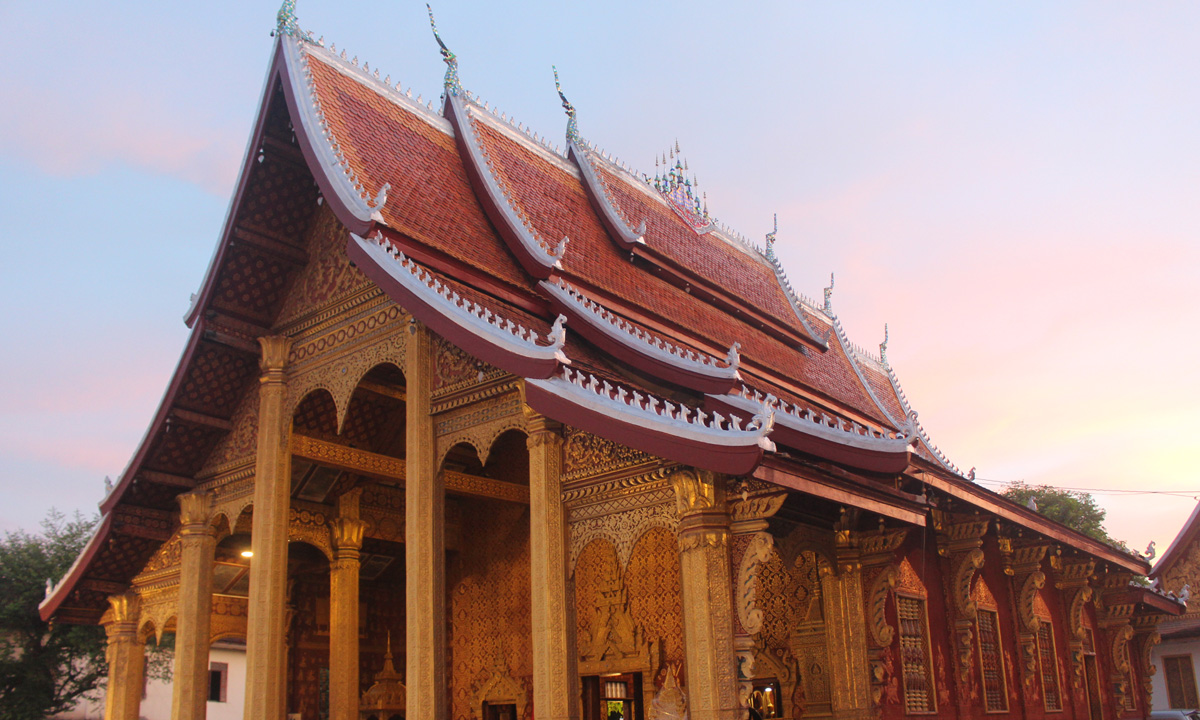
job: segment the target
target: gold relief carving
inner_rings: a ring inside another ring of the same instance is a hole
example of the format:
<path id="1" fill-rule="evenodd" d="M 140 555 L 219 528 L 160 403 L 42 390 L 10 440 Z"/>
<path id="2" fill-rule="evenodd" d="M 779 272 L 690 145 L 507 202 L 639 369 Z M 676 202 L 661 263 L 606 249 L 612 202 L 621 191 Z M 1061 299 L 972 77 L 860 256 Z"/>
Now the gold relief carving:
<path id="1" fill-rule="evenodd" d="M 1127 649 L 1128 642 L 1134 637 L 1134 630 L 1130 625 L 1125 625 L 1112 630 L 1111 654 L 1111 658 L 1114 669 L 1120 673 L 1128 673 L 1130 669 L 1129 657 Z"/>
<path id="2" fill-rule="evenodd" d="M 666 479 L 667 469 L 659 468 L 649 473 L 628 477 L 618 477 L 563 491 L 562 500 L 569 508 L 572 519 L 582 519 L 666 502 L 674 506 L 674 493 Z"/>
<path id="3" fill-rule="evenodd" d="M 1094 571 L 1095 560 L 1085 560 L 1083 561 L 1060 561 L 1060 568 L 1057 574 L 1056 587 L 1063 589 L 1087 584 Z"/>
<path id="4" fill-rule="evenodd" d="M 204 528 L 212 517 L 213 503 L 213 493 L 209 491 L 194 491 L 177 496 L 177 500 L 180 506 L 181 532 L 185 534 L 193 533 Z"/>
<path id="5" fill-rule="evenodd" d="M 1013 548 L 1006 554 L 1009 574 L 1022 574 L 1029 573 L 1039 570 L 1049 548 L 1047 544 L 1017 546 Z"/>
<path id="6" fill-rule="evenodd" d="M 747 495 L 730 503 L 731 525 L 731 531 L 735 533 L 746 532 L 757 532 L 765 529 L 767 525 L 766 520 L 776 514 L 789 496 L 786 492 L 775 493 Z"/>
<path id="7" fill-rule="evenodd" d="M 370 284 L 369 280 L 351 264 L 345 250 L 345 231 L 329 207 L 325 205 L 317 211 L 304 240 L 308 261 L 299 271 L 298 276 L 279 313 L 282 322 L 287 322 L 325 306 L 339 298 Z"/>
<path id="8" fill-rule="evenodd" d="M 899 581 L 899 570 L 894 566 L 887 566 L 876 576 L 872 583 L 867 597 L 869 610 L 868 627 L 871 638 L 876 646 L 885 648 L 890 647 L 895 636 L 895 628 L 887 623 L 886 612 L 886 604 L 891 591 L 895 590 Z"/>
<path id="9" fill-rule="evenodd" d="M 570 571 L 574 574 L 574 569 L 581 552 L 594 540 L 600 538 L 607 539 L 616 548 L 619 565 L 622 569 L 627 567 L 634 547 L 643 534 L 652 528 L 659 527 L 674 533 L 677 525 L 677 520 L 672 505 L 660 503 L 655 505 L 636 507 L 631 510 L 592 517 L 571 522 L 570 541 Z"/>
<path id="10" fill-rule="evenodd" d="M 153 591 L 141 593 L 141 614 L 140 628 L 145 635 L 148 628 L 153 628 L 156 641 L 161 643 L 163 634 L 170 626 L 177 614 L 178 592 L 178 585 L 157 588 Z"/>
<path id="11" fill-rule="evenodd" d="M 914 595 L 923 598 L 927 598 L 927 591 L 923 581 L 918 574 L 910 561 L 906 558 L 901 561 L 899 573 L 898 589 L 906 593 Z"/>
<path id="12" fill-rule="evenodd" d="M 777 709 L 781 717 L 800 718 L 804 711 L 804 691 L 801 681 L 801 672 L 798 660 L 789 648 L 771 648 L 759 641 L 750 649 L 753 659 L 750 665 L 751 674 L 747 676 L 752 679 L 771 678 L 778 680 L 780 689 L 780 697 L 776 699 Z"/>
<path id="13" fill-rule="evenodd" d="M 729 533 L 723 530 L 712 530 L 702 529 L 689 531 L 680 535 L 679 541 L 681 551 L 685 553 L 711 548 L 720 549 L 727 547 Z"/>
<path id="14" fill-rule="evenodd" d="M 774 539 L 769 533 L 760 532 L 753 535 L 741 558 L 737 579 L 737 606 L 738 618 L 744 630 L 751 635 L 756 635 L 761 631 L 764 613 L 757 603 L 759 592 L 759 572 L 762 564 L 770 558 L 774 550 Z"/>
<path id="15" fill-rule="evenodd" d="M 567 428 L 565 436 L 563 482 L 570 483 L 586 478 L 603 476 L 618 472 L 628 468 L 639 468 L 653 465 L 661 462 L 654 457 L 604 438 L 573 428 Z"/>
<path id="16" fill-rule="evenodd" d="M 618 572 L 612 571 L 605 577 L 601 577 L 595 591 L 587 624 L 579 639 L 580 673 L 586 675 L 613 672 L 647 672 L 654 675 L 658 668 L 658 645 L 656 641 L 645 639 L 643 627 L 635 623 L 631 614 L 627 592 L 621 576 Z"/>
<path id="17" fill-rule="evenodd" d="M 247 629 L 248 600 L 246 598 L 223 595 L 213 595 L 212 616 L 210 628 L 210 642 L 232 638 L 245 638 Z"/>
<path id="18" fill-rule="evenodd" d="M 688 720 L 687 699 L 679 684 L 679 663 L 674 663 L 667 666 L 663 685 L 656 693 L 651 703 L 649 716 L 650 720 Z"/>
<path id="19" fill-rule="evenodd" d="M 368 523 L 358 519 L 349 517 L 339 517 L 331 522 L 331 533 L 332 543 L 339 556 L 348 551 L 352 551 L 357 558 L 357 551 L 361 549 L 363 537 Z"/>
<path id="20" fill-rule="evenodd" d="M 683 468 L 673 472 L 669 477 L 676 494 L 677 506 L 677 511 L 680 516 L 690 513 L 718 509 L 718 503 L 723 499 L 718 497 L 714 474 L 708 471 Z"/>
<path id="21" fill-rule="evenodd" d="M 434 361 L 435 359 L 434 399 L 439 400 L 489 382 L 504 378 L 507 374 L 470 355 L 456 346 L 440 337 L 435 337 Z"/>
<path id="22" fill-rule="evenodd" d="M 684 651 L 681 566 L 674 531 L 660 527 L 654 527 L 647 530 L 636 542 L 624 574 L 624 580 L 628 593 L 631 614 L 642 624 L 645 636 L 658 642 L 663 662 L 684 663 Z M 647 689 L 658 680 L 646 683 Z"/>
<path id="23" fill-rule="evenodd" d="M 288 401 L 285 410 L 288 416 L 292 415 L 303 399 L 314 391 L 322 389 L 330 393 L 336 409 L 338 431 L 343 427 L 353 394 L 364 376 L 378 365 L 391 364 L 402 369 L 406 367 L 407 334 L 393 330 L 383 336 L 361 344 L 347 347 L 345 352 L 333 353 L 324 363 L 296 371 L 288 384 Z M 359 324 L 376 326 L 376 317 L 359 320 Z M 388 317 L 390 311 L 380 311 L 379 316 Z M 394 320 L 402 319 L 402 314 L 396 314 Z"/>
<path id="24" fill-rule="evenodd" d="M 260 369 L 264 375 L 282 372 L 286 364 L 293 339 L 282 335 L 274 335 L 257 338 L 262 350 L 260 361 Z"/>
<path id="25" fill-rule="evenodd" d="M 485 705 L 500 705 L 511 704 L 516 706 L 516 718 L 525 718 L 528 699 L 525 685 L 512 676 L 509 666 L 502 653 L 496 653 L 488 679 L 478 684 L 474 691 L 471 706 L 471 718 L 482 718 L 481 713 Z"/>
<path id="26" fill-rule="evenodd" d="M 862 533 L 858 534 L 858 540 L 862 563 L 866 565 L 886 564 L 892 562 L 894 554 L 904 542 L 908 534 L 908 529 L 897 529 L 893 530 L 883 530 L 878 532 Z"/>
<path id="27" fill-rule="evenodd" d="M 221 437 L 205 462 L 204 467 L 199 474 L 200 478 L 211 476 L 220 468 L 238 459 L 245 458 L 252 458 L 257 448 L 257 436 L 260 395 L 257 387 L 252 387 L 243 397 L 231 420 L 232 430 Z"/>
<path id="28" fill-rule="evenodd" d="M 982 549 L 975 548 L 960 557 L 953 573 L 954 583 L 954 600 L 960 615 L 965 618 L 972 618 L 976 611 L 976 601 L 972 598 L 973 582 L 976 572 L 984 565 L 984 555 Z"/>
<path id="29" fill-rule="evenodd" d="M 327 519 L 323 513 L 289 508 L 288 519 L 288 540 L 304 542 L 313 546 L 322 551 L 326 558 L 333 561 L 334 555 L 327 524 Z"/>
<path id="30" fill-rule="evenodd" d="M 1078 588 L 1073 595 L 1069 604 L 1068 615 L 1068 630 L 1076 641 L 1082 642 L 1085 635 L 1085 629 L 1083 623 L 1084 610 L 1086 603 L 1092 599 L 1094 591 L 1091 587 L 1084 586 Z"/>
<path id="31" fill-rule="evenodd" d="M 455 444 L 464 443 L 471 445 L 476 451 L 482 464 L 486 464 L 492 445 L 501 434 L 511 429 L 526 430 L 520 397 L 516 392 L 509 392 L 504 395 L 448 413 L 436 419 L 434 425 L 438 448 L 438 464 Z"/>
<path id="32" fill-rule="evenodd" d="M 934 527 L 938 534 L 939 548 L 939 554 L 946 556 L 955 553 L 979 547 L 990 523 L 990 519 L 981 519 L 977 517 L 972 517 L 965 519 L 946 512 L 933 510 Z"/>
<path id="33" fill-rule="evenodd" d="M 1153 648 L 1161 642 L 1161 636 L 1158 631 L 1152 631 L 1145 634 L 1141 646 L 1139 657 L 1142 673 L 1143 685 L 1145 696 L 1150 697 L 1152 693 L 1152 676 L 1157 673 L 1157 669 L 1152 660 L 1152 654 Z"/>
<path id="34" fill-rule="evenodd" d="M 139 617 L 140 601 L 139 595 L 133 591 L 107 597 L 110 607 L 102 619 L 102 624 L 109 625 L 132 624 L 136 626 Z"/>
<path id="35" fill-rule="evenodd" d="M 1034 571 L 1025 576 L 1020 588 L 1017 605 L 1018 615 L 1022 631 L 1029 633 L 1036 633 L 1040 623 L 1037 615 L 1035 606 L 1040 590 L 1045 586 L 1046 578 L 1045 574 L 1040 571 Z"/>
<path id="36" fill-rule="evenodd" d="M 149 576 L 163 570 L 172 569 L 178 570 L 182 556 L 182 542 L 178 531 L 168 540 L 162 544 L 146 564 L 143 570 L 134 580 L 134 584 L 138 584 Z"/>

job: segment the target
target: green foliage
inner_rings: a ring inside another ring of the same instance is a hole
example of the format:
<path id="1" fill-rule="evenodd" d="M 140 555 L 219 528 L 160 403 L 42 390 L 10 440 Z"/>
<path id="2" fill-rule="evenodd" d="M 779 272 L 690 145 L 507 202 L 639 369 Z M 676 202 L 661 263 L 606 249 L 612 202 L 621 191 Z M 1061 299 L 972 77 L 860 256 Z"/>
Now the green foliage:
<path id="1" fill-rule="evenodd" d="M 1038 512 L 1050 519 L 1102 542 L 1124 549 L 1124 544 L 1112 538 L 1103 527 L 1107 512 L 1098 506 L 1094 498 L 1088 492 L 1064 490 L 1048 486 L 1032 486 L 1017 482 L 1002 492 L 1003 496 L 1024 506 L 1028 505 L 1031 498 L 1036 502 Z"/>
<path id="2" fill-rule="evenodd" d="M 68 570 L 89 537 L 96 522 L 77 514 L 71 520 L 52 509 L 42 524 L 42 535 L 32 535 L 24 531 L 6 533 L 0 545 L 0 704 L 4 717 L 16 719 L 39 719 L 71 708 L 77 701 L 94 693 L 105 677 L 105 636 L 102 628 L 95 626 L 49 625 L 40 619 L 37 607 L 45 595 L 47 579 L 57 580 Z"/>

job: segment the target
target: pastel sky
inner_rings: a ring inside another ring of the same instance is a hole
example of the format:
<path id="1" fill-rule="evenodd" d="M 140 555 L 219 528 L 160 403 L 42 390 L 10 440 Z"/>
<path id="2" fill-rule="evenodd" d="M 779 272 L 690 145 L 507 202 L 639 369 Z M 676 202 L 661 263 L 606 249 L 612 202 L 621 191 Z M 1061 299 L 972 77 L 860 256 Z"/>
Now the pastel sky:
<path id="1" fill-rule="evenodd" d="M 652 172 L 655 157 L 678 139 L 715 216 L 759 241 L 779 213 L 779 250 L 795 287 L 815 298 L 835 271 L 834 307 L 854 340 L 873 349 L 890 323 L 889 357 L 928 431 L 955 462 L 984 479 L 1118 490 L 1171 490 L 1181 495 L 1101 495 L 1111 533 L 1140 549 L 1152 538 L 1165 548 L 1200 496 L 1200 135 L 1200 5 L 1193 2 L 922 3 L 764 2 L 443 3 L 435 6 L 442 35 L 459 57 L 464 85 L 544 136 L 560 139 L 565 127 L 549 68 L 557 64 L 585 137 L 637 168 Z M 276 3 L 224 0 L 194 3 L 1 0 L 0 78 L 0 330 L 0 530 L 34 529 L 49 507 L 94 512 L 106 476 L 120 474 L 144 432 L 187 338 L 181 319 L 215 245 L 251 125 L 271 49 Z M 431 99 L 439 95 L 442 67 L 420 2 L 300 0 L 300 24 Z"/>

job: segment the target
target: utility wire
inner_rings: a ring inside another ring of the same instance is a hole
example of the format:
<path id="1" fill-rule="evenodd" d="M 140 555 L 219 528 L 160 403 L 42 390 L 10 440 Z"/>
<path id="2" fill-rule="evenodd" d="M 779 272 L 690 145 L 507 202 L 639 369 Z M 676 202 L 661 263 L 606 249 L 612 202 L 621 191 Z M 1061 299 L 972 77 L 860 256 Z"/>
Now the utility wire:
<path id="1" fill-rule="evenodd" d="M 1157 495 L 1196 498 L 1200 497 L 1200 490 L 1149 490 L 1135 489 L 1101 488 L 1070 487 L 1051 485 L 1046 486 L 1059 490 L 1083 492 L 1094 494 L 1135 495 Z M 1018 485 L 1025 485 L 1029 487 L 1039 487 L 1039 485 L 1032 485 L 1023 481 L 996 480 L 976 478 L 975 482 L 988 484 L 1013 486 Z"/>

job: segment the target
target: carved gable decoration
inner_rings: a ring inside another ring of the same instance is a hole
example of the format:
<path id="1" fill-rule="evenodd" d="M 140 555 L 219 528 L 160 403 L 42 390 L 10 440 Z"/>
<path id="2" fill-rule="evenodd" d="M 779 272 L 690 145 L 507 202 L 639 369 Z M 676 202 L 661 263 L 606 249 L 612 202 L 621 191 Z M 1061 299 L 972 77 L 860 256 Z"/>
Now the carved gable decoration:
<path id="1" fill-rule="evenodd" d="M 502 705 L 511 704 L 516 706 L 516 718 L 525 718 L 528 701 L 528 693 L 524 685 L 512 675 L 502 653 L 497 653 L 489 677 L 476 687 L 471 708 L 471 718 L 482 718 L 482 713 L 485 705 Z"/>
<path id="2" fill-rule="evenodd" d="M 610 573 L 599 582 L 594 599 L 589 631 L 579 638 L 581 660 L 580 672 L 587 675 L 611 672 L 652 672 L 657 670 L 657 643 L 645 641 L 642 625 L 635 624 L 630 610 L 626 589 L 620 574 Z"/>
<path id="3" fill-rule="evenodd" d="M 899 579 L 897 588 L 902 592 L 924 598 L 927 597 L 927 591 L 924 583 L 909 560 L 906 558 L 900 563 L 899 574 Z"/>

